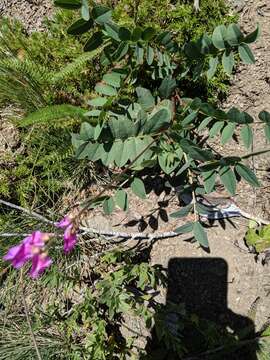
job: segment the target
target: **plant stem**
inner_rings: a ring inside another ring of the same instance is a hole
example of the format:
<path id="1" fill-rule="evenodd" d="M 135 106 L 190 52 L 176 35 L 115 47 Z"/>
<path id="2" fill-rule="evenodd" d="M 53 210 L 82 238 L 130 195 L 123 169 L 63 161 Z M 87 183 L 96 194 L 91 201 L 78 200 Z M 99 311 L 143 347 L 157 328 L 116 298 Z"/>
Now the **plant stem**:
<path id="1" fill-rule="evenodd" d="M 22 297 L 25 313 L 29 329 L 30 335 L 32 339 L 36 352 L 38 360 L 42 360 L 42 358 L 39 350 L 38 347 L 34 333 L 32 327 L 29 315 L 29 311 L 28 306 L 25 299 L 24 290 L 22 290 Z"/>
<path id="2" fill-rule="evenodd" d="M 192 188 L 192 201 L 194 211 L 195 221 L 197 221 L 199 220 L 199 216 L 196 207 L 196 196 L 195 192 Z M 191 170 L 190 170 L 188 166 L 188 181 L 191 186 L 191 188 L 193 185 L 193 178 Z M 183 154 L 186 164 L 188 163 L 188 159 L 186 153 Z"/>

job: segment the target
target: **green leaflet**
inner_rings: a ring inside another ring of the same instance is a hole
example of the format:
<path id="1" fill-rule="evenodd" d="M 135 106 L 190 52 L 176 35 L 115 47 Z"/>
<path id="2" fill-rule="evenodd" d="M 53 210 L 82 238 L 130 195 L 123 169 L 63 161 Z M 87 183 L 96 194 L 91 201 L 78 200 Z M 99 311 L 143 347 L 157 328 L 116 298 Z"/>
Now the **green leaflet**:
<path id="1" fill-rule="evenodd" d="M 127 162 L 129 158 L 129 155 L 124 147 L 125 147 L 125 142 L 119 141 L 115 141 L 111 149 L 110 154 L 111 159 L 115 162 L 117 166 L 121 167 L 125 165 Z"/>
<path id="2" fill-rule="evenodd" d="M 102 32 L 98 31 L 93 34 L 86 43 L 84 47 L 84 51 L 91 51 L 95 50 L 101 46 L 103 42 L 103 36 Z"/>
<path id="3" fill-rule="evenodd" d="M 104 25 L 107 35 L 114 40 L 116 40 L 118 42 L 120 41 L 119 34 L 119 30 L 118 26 L 111 22 L 106 22 Z"/>
<path id="4" fill-rule="evenodd" d="M 270 124 L 266 124 L 264 127 L 264 129 L 265 135 L 269 143 L 270 141 Z"/>
<path id="5" fill-rule="evenodd" d="M 110 72 L 112 73 L 108 73 L 103 76 L 103 80 L 109 85 L 118 88 L 121 86 L 121 80 L 123 76 L 123 75 L 116 72 Z"/>
<path id="6" fill-rule="evenodd" d="M 222 131 L 221 138 L 221 144 L 224 145 L 231 139 L 234 133 L 236 126 L 236 124 L 234 123 L 228 123 L 224 128 Z"/>
<path id="7" fill-rule="evenodd" d="M 259 117 L 261 121 L 266 123 L 270 124 L 270 113 L 266 111 L 262 111 L 259 113 Z"/>
<path id="8" fill-rule="evenodd" d="M 135 177 L 132 182 L 131 185 L 131 189 L 134 193 L 136 195 L 142 199 L 144 199 L 146 198 L 146 194 L 144 184 L 142 180 L 138 178 Z"/>
<path id="9" fill-rule="evenodd" d="M 226 31 L 226 27 L 223 25 L 219 25 L 221 26 L 217 26 L 214 31 L 212 37 L 212 41 L 214 45 L 217 49 L 224 49 L 225 47 Z"/>
<path id="10" fill-rule="evenodd" d="M 164 108 L 158 111 L 148 118 L 142 129 L 144 134 L 148 134 L 155 133 L 164 128 L 168 127 L 171 119 L 171 115 L 168 109 Z"/>
<path id="11" fill-rule="evenodd" d="M 87 32 L 93 25 L 93 20 L 91 19 L 87 20 L 87 21 L 83 19 L 79 19 L 74 23 L 67 29 L 67 33 L 73 35 L 78 35 Z"/>
<path id="12" fill-rule="evenodd" d="M 222 59 L 222 64 L 225 71 L 228 75 L 231 75 L 235 62 L 234 60 L 234 56 L 232 51 L 227 53 L 227 51 L 226 50 L 223 54 Z"/>
<path id="13" fill-rule="evenodd" d="M 150 46 L 147 47 L 146 58 L 148 65 L 151 65 L 153 63 L 154 57 L 154 51 L 152 47 Z"/>
<path id="14" fill-rule="evenodd" d="M 131 39 L 131 34 L 130 30 L 124 27 L 120 27 L 119 30 L 119 36 L 120 40 L 125 41 L 127 41 Z"/>
<path id="15" fill-rule="evenodd" d="M 65 9 L 72 9 L 70 10 L 78 9 L 80 8 L 82 4 L 81 0 L 55 0 L 54 3 L 54 5 Z"/>
<path id="16" fill-rule="evenodd" d="M 198 127 L 198 131 L 201 131 L 206 128 L 211 121 L 212 121 L 212 117 L 207 117 L 203 119 L 203 120 Z"/>
<path id="17" fill-rule="evenodd" d="M 170 78 L 172 77 L 167 77 L 163 79 L 159 88 L 159 93 L 161 97 L 166 98 L 170 98 L 170 97 L 172 93 L 176 87 L 177 86 L 176 81 L 177 80 Z"/>
<path id="18" fill-rule="evenodd" d="M 244 43 L 248 44 L 252 43 L 256 41 L 260 35 L 260 27 L 261 26 L 257 25 L 257 28 L 252 32 L 245 37 L 243 41 Z"/>
<path id="19" fill-rule="evenodd" d="M 103 25 L 111 20 L 112 14 L 112 10 L 109 8 L 105 6 L 101 5 L 94 5 L 92 11 L 92 16 L 95 21 L 96 22 L 101 25 Z"/>
<path id="20" fill-rule="evenodd" d="M 252 144 L 253 140 L 253 133 L 251 127 L 247 124 L 242 127 L 240 134 L 242 140 L 246 148 L 249 149 Z"/>
<path id="21" fill-rule="evenodd" d="M 217 123 L 216 121 L 210 130 L 209 133 L 209 137 L 211 138 L 217 135 L 223 127 L 224 125 L 224 121 L 217 121 Z"/>
<path id="22" fill-rule="evenodd" d="M 255 62 L 255 58 L 252 52 L 252 51 L 248 45 L 244 43 L 242 43 L 238 48 L 239 55 L 242 61 L 246 64 L 254 64 Z"/>
<path id="23" fill-rule="evenodd" d="M 193 208 L 193 204 L 190 204 L 186 206 L 175 212 L 171 214 L 170 213 L 170 217 L 175 218 L 181 218 L 187 216 Z"/>
<path id="24" fill-rule="evenodd" d="M 226 41 L 232 46 L 236 46 L 240 44 L 243 41 L 244 37 L 237 24 L 229 24 L 226 31 Z"/>
<path id="25" fill-rule="evenodd" d="M 211 78 L 215 75 L 217 68 L 218 63 L 219 65 L 219 61 L 218 57 L 211 57 L 209 60 L 209 67 L 207 71 L 207 79 L 209 80 L 213 79 Z"/>
<path id="26" fill-rule="evenodd" d="M 115 203 L 113 198 L 111 197 L 109 198 L 104 200 L 103 204 L 103 208 L 104 212 L 106 215 L 110 215 L 113 211 L 115 207 Z"/>
<path id="27" fill-rule="evenodd" d="M 119 117 L 117 118 L 111 117 L 108 122 L 108 124 L 112 133 L 112 134 L 115 139 L 125 139 L 129 137 L 137 135 L 139 128 L 139 123 L 135 123 L 131 120 L 124 116 Z"/>
<path id="28" fill-rule="evenodd" d="M 150 27 L 149 27 L 145 29 L 142 34 L 142 38 L 144 41 L 148 41 L 154 38 L 155 34 L 156 34 L 156 30 L 154 28 Z"/>
<path id="29" fill-rule="evenodd" d="M 110 96 L 116 96 L 117 94 L 117 90 L 113 87 L 109 85 L 105 85 L 105 84 L 100 83 L 95 86 L 95 91 L 103 95 Z"/>
<path id="30" fill-rule="evenodd" d="M 81 10 L 81 14 L 82 18 L 86 21 L 89 21 L 90 17 L 89 10 L 88 0 L 81 0 L 82 4 Z"/>
<path id="31" fill-rule="evenodd" d="M 213 191 L 216 181 L 217 174 L 215 170 L 211 170 L 203 173 L 204 186 L 206 193 L 209 193 Z"/>
<path id="32" fill-rule="evenodd" d="M 236 178 L 234 173 L 229 166 L 223 166 L 219 171 L 220 178 L 222 183 L 230 194 L 233 195 L 235 194 L 236 188 Z"/>
<path id="33" fill-rule="evenodd" d="M 99 107 L 103 107 L 108 101 L 108 99 L 103 97 L 99 97 L 92 99 L 88 101 L 88 104 L 92 106 Z"/>
<path id="34" fill-rule="evenodd" d="M 138 101 L 141 106 L 143 110 L 148 111 L 153 109 L 155 105 L 155 100 L 150 91 L 150 90 L 141 87 L 137 87 L 136 90 L 137 95 L 138 97 Z"/>
<path id="35" fill-rule="evenodd" d="M 195 223 L 189 222 L 175 229 L 174 231 L 179 234 L 183 234 L 192 232 L 194 224 Z"/>
<path id="36" fill-rule="evenodd" d="M 235 166 L 235 168 L 236 172 L 251 185 L 255 187 L 260 187 L 260 184 L 256 176 L 250 168 L 240 163 Z"/>
<path id="37" fill-rule="evenodd" d="M 121 189 L 117 191 L 115 195 L 115 201 L 116 205 L 120 207 L 122 210 L 126 211 L 128 208 L 128 198 L 127 193 L 123 190 Z"/>
<path id="38" fill-rule="evenodd" d="M 193 226 L 193 233 L 195 238 L 199 243 L 202 246 L 208 248 L 209 246 L 207 234 L 200 222 L 195 222 Z"/>

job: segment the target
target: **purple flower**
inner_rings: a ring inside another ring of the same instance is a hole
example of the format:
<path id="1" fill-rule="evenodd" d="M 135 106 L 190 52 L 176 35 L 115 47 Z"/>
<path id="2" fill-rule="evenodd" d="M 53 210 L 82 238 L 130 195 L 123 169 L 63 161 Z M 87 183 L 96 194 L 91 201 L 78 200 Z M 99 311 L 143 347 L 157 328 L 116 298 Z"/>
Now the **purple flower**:
<path id="1" fill-rule="evenodd" d="M 9 249 L 8 253 L 4 256 L 4 260 L 11 261 L 12 264 L 14 268 L 18 269 L 22 267 L 27 261 L 33 258 L 34 254 L 42 248 L 44 247 L 45 242 L 48 237 L 48 234 L 43 233 L 39 231 L 34 231 L 31 235 L 26 237 L 20 244 L 13 247 Z"/>
<path id="2" fill-rule="evenodd" d="M 68 226 L 67 226 L 64 233 L 64 252 L 67 253 L 71 251 L 75 246 L 77 241 L 77 235 L 74 231 L 73 224 L 72 224 Z"/>
<path id="3" fill-rule="evenodd" d="M 64 252 L 67 253 L 71 251 L 75 247 L 77 240 L 77 235 L 75 230 L 74 225 L 71 218 L 67 216 L 65 216 L 58 224 L 57 222 L 57 227 L 66 229 L 65 230 L 64 233 Z"/>
<path id="4" fill-rule="evenodd" d="M 65 228 L 73 223 L 72 222 L 72 221 L 70 217 L 69 216 L 65 216 L 60 222 L 56 223 L 56 226 L 60 228 Z"/>
<path id="5" fill-rule="evenodd" d="M 29 273 L 30 277 L 31 277 L 34 279 L 40 276 L 45 270 L 47 268 L 52 264 L 52 261 L 50 257 L 45 253 L 41 253 L 39 254 L 35 254 L 32 259 L 32 265 L 31 269 Z"/>

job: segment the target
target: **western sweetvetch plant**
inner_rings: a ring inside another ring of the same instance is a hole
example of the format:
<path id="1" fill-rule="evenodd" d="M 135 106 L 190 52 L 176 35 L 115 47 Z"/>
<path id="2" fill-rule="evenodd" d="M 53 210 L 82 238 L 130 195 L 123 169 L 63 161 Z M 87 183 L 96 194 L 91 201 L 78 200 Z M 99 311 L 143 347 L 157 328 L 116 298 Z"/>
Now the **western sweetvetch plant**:
<path id="1" fill-rule="evenodd" d="M 84 48 L 86 52 L 99 50 L 101 63 L 107 71 L 100 82 L 96 84 L 94 97 L 89 101 L 90 110 L 83 114 L 86 120 L 81 125 L 80 132 L 72 135 L 72 142 L 75 149 L 77 160 L 87 158 L 94 162 L 98 161 L 112 170 L 116 167 L 123 169 L 121 174 L 114 178 L 109 188 L 116 190 L 113 196 L 107 195 L 104 189 L 100 198 L 90 199 L 87 205 L 91 207 L 102 204 L 106 214 L 110 214 L 116 205 L 126 211 L 128 204 L 128 194 L 124 189 L 128 184 L 134 193 L 143 199 L 146 195 L 144 184 L 140 176 L 140 170 L 155 167 L 169 178 L 182 176 L 182 191 L 192 193 L 194 201 L 172 216 L 182 217 L 193 211 L 195 220 L 175 230 L 179 233 L 192 232 L 196 240 L 204 247 L 208 247 L 208 240 L 199 218 L 206 209 L 196 201 L 197 194 L 212 192 L 215 188 L 217 176 L 231 195 L 235 194 L 237 182 L 241 178 L 258 188 L 259 182 L 252 170 L 243 162 L 255 154 L 249 153 L 244 156 L 223 156 L 211 150 L 205 139 L 220 136 L 222 146 L 239 134 L 247 150 L 251 148 L 253 137 L 252 125 L 255 121 L 249 114 L 236 108 L 225 111 L 216 108 L 198 98 L 192 99 L 181 93 L 181 81 L 203 77 L 212 78 L 220 66 L 230 76 L 239 57 L 244 64 L 253 64 L 255 59 L 249 45 L 259 37 L 259 28 L 245 36 L 236 24 L 222 25 L 215 28 L 212 34 L 204 34 L 196 41 L 191 41 L 180 48 L 174 40 L 174 35 L 168 31 L 157 33 L 155 29 L 138 27 L 131 28 L 119 27 L 112 19 L 112 10 L 102 5 L 89 5 L 87 0 L 56 0 L 55 5 L 73 10 L 80 10 L 81 17 L 67 29 L 68 33 L 77 36 L 92 30 L 92 34 L 85 44 Z M 40 110 L 21 121 L 21 126 L 28 126 L 41 121 L 44 112 L 49 113 L 47 108 Z M 268 112 L 262 112 L 259 116 L 265 126 L 266 137 L 270 141 L 270 121 Z M 49 108 L 53 120 L 54 106 Z"/>

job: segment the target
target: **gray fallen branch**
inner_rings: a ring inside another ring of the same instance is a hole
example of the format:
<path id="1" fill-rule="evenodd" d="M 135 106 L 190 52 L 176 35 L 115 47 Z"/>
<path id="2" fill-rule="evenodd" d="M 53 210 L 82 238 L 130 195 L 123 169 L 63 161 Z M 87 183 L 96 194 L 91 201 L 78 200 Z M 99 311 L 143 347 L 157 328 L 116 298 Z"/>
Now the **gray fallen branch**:
<path id="1" fill-rule="evenodd" d="M 81 235 L 88 234 L 90 234 L 102 236 L 106 237 L 110 239 L 116 238 L 129 239 L 135 240 L 138 239 L 143 239 L 154 240 L 158 239 L 175 237 L 175 236 L 179 235 L 178 233 L 171 231 L 172 232 L 156 233 L 127 233 L 123 232 L 105 231 L 101 231 L 96 229 L 83 227 L 78 228 L 82 231 Z M 31 235 L 28 233 L 0 233 L 0 237 L 25 237 Z M 58 234 L 57 234 L 53 234 L 53 236 L 63 236 Z"/>
<path id="2" fill-rule="evenodd" d="M 171 232 L 155 233 L 140 233 L 142 232 L 136 233 L 128 233 L 122 232 L 106 231 L 98 230 L 93 228 L 83 227 L 78 228 L 86 233 L 91 233 L 97 235 L 113 238 L 132 239 L 132 240 L 139 239 L 143 239 L 154 240 L 158 239 L 175 237 L 179 235 L 180 234 L 172 231 Z"/>
<path id="3" fill-rule="evenodd" d="M 26 209 L 22 207 L 6 201 L 0 199 L 0 204 L 2 204 L 12 208 L 23 212 L 29 215 L 49 224 L 53 225 L 56 224 L 52 221 L 37 213 L 33 211 Z"/>

